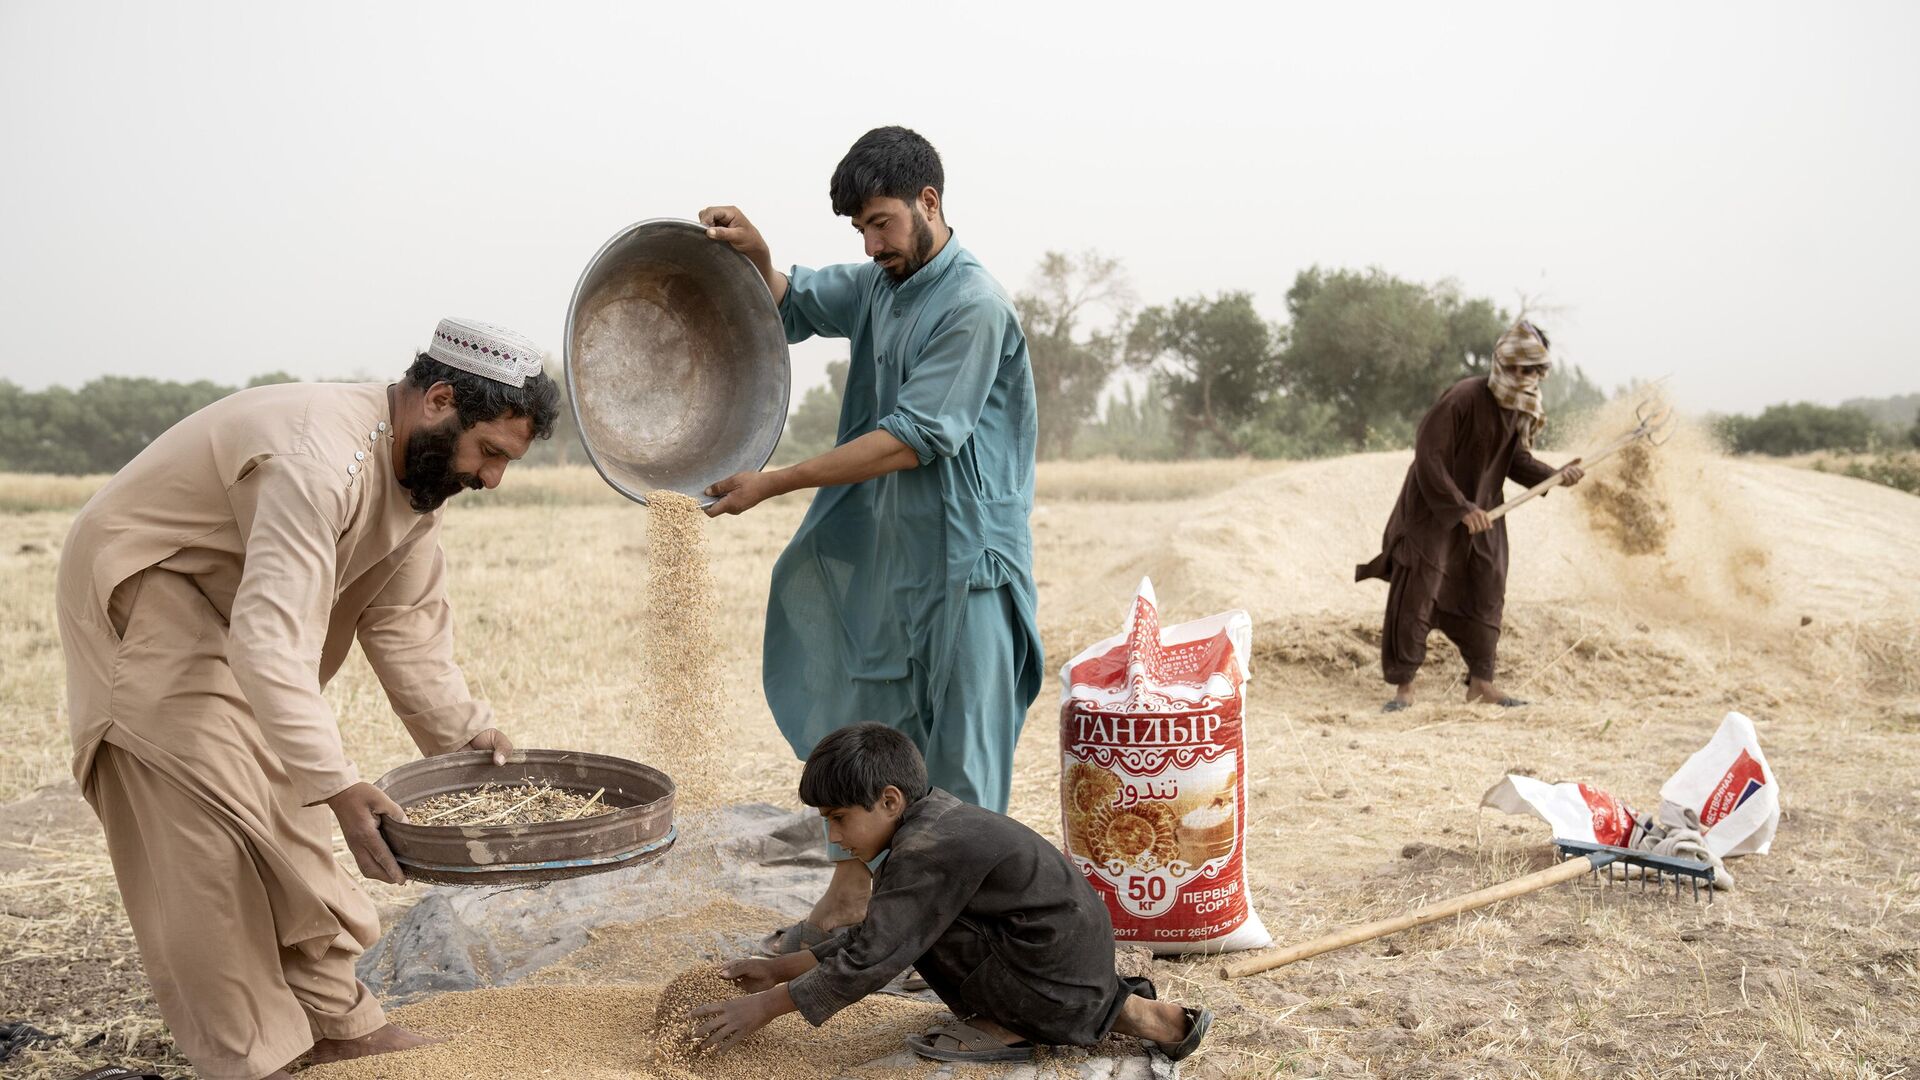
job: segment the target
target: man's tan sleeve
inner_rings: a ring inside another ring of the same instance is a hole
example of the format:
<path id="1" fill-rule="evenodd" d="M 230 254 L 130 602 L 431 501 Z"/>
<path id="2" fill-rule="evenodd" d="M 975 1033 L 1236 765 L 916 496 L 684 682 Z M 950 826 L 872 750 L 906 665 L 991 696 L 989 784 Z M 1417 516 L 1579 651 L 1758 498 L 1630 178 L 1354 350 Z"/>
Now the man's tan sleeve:
<path id="1" fill-rule="evenodd" d="M 337 722 L 320 689 L 319 670 L 336 590 L 337 543 L 344 530 L 348 504 L 342 476 L 303 454 L 285 454 L 264 458 L 227 492 L 246 546 L 244 571 L 232 605 L 227 648 L 227 660 L 269 747 L 281 760 L 303 805 L 314 805 L 359 782 L 359 774 L 344 752 Z"/>
<path id="2" fill-rule="evenodd" d="M 412 538 L 394 557 L 400 560 L 399 568 L 359 618 L 357 636 L 393 707 L 423 754 L 430 756 L 461 749 L 478 733 L 493 725 L 492 710 L 487 703 L 474 700 L 453 655 L 454 616 L 446 594 L 445 556 L 439 542 L 439 521 Z"/>

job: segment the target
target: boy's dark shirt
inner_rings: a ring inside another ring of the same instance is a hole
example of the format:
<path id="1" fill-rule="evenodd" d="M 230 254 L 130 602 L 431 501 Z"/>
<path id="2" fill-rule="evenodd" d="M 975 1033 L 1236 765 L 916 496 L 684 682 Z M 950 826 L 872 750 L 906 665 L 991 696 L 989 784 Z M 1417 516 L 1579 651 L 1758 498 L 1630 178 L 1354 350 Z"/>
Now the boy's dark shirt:
<path id="1" fill-rule="evenodd" d="M 1016 1031 L 1051 1042 L 1093 1042 L 1104 1036 L 1120 1006 L 1123 987 L 1116 975 L 1112 924 L 1103 902 L 1059 849 L 1013 819 L 964 803 L 937 787 L 907 807 L 874 883 L 866 920 L 814 949 L 820 964 L 787 984 L 796 1008 L 814 1026 L 848 1005 L 881 989 L 906 968 L 917 964 L 944 999 L 956 989 L 973 1010 L 990 1013 Z M 1020 1023 L 1019 1018 L 1050 1014 L 1044 1024 Z"/>
<path id="2" fill-rule="evenodd" d="M 1502 503 L 1505 480 L 1532 486 L 1555 471 L 1522 447 L 1515 412 L 1501 407 L 1488 389 L 1486 376 L 1462 379 L 1443 394 L 1421 420 L 1416 436 L 1414 459 L 1384 533 L 1380 556 L 1356 569 L 1356 580 L 1391 579 L 1395 563 L 1411 566 L 1417 559 L 1445 575 L 1437 607 L 1497 627 L 1502 620 L 1509 551 L 1504 518 L 1477 536 L 1470 536 L 1459 525 L 1473 507 L 1490 510 Z"/>

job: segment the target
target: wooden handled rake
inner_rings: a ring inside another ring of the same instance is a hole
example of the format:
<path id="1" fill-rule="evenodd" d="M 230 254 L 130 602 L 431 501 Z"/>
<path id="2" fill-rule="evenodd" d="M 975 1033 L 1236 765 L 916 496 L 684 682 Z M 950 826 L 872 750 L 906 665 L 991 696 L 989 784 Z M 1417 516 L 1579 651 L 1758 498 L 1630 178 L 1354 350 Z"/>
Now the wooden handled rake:
<path id="1" fill-rule="evenodd" d="M 1589 874 L 1604 876 L 1608 882 L 1638 878 L 1644 891 L 1651 885 L 1664 890 L 1664 879 L 1670 877 L 1677 897 L 1685 881 L 1695 902 L 1703 885 L 1711 904 L 1715 871 L 1712 864 L 1586 841 L 1556 839 L 1555 844 L 1565 862 L 1491 887 L 1423 907 L 1397 917 L 1356 926 L 1297 945 L 1272 955 L 1255 957 L 1227 966 L 1226 973 L 1231 979 L 1256 974 L 1351 945 L 1366 942 L 1556 885 Z"/>
<path id="2" fill-rule="evenodd" d="M 1636 408 L 1637 426 L 1600 448 L 1568 463 L 1537 484 L 1488 512 L 1489 521 L 1498 520 L 1516 508 L 1543 494 L 1559 484 L 1567 468 L 1578 465 L 1590 468 L 1638 441 L 1644 440 L 1657 447 L 1667 441 L 1678 423 L 1678 416 L 1670 404 L 1656 396 L 1642 401 Z"/>

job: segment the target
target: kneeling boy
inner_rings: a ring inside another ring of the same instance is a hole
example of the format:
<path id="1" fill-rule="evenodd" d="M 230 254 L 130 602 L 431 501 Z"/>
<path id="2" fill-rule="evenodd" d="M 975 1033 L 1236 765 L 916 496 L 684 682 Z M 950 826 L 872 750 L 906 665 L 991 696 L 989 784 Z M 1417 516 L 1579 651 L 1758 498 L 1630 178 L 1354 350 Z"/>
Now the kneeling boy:
<path id="1" fill-rule="evenodd" d="M 694 1010 L 695 1033 L 708 1051 L 728 1048 L 778 1016 L 797 1010 L 815 1027 L 913 966 L 960 1020 L 906 1041 L 918 1054 L 941 1061 L 1029 1061 L 1035 1044 L 1091 1046 L 1112 1032 L 1152 1041 L 1173 1061 L 1189 1056 L 1205 1036 L 1212 1014 L 1157 1001 L 1151 981 L 1117 976 L 1112 926 L 1104 904 L 1059 850 L 1021 823 L 929 788 L 922 756 L 904 734 L 870 722 L 837 730 L 819 743 L 806 762 L 798 791 L 826 819 L 830 839 L 871 864 L 879 860 L 866 919 L 818 946 L 783 956 L 735 961 L 722 972 L 748 995 Z"/>

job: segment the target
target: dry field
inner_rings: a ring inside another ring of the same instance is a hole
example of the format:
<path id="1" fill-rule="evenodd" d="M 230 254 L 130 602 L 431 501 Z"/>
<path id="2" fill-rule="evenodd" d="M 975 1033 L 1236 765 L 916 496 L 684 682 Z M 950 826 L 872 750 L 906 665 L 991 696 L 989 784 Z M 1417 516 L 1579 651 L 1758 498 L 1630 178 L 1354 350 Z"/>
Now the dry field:
<path id="1" fill-rule="evenodd" d="M 1220 1021 L 1186 1076 L 1889 1077 L 1920 1071 L 1920 498 L 1837 476 L 1716 457 L 1690 436 L 1664 449 L 1656 477 L 1671 527 L 1663 552 L 1627 557 L 1609 536 L 1605 500 L 1562 492 L 1517 514 L 1504 679 L 1534 706 L 1512 711 L 1456 703 L 1460 664 L 1436 634 L 1423 705 L 1385 716 L 1375 654 L 1384 585 L 1351 583 L 1353 565 L 1372 556 L 1407 459 L 1395 453 L 1300 464 L 1076 465 L 1043 468 L 1035 524 L 1043 633 L 1051 665 L 1116 628 L 1139 577 L 1153 575 L 1168 620 L 1244 606 L 1256 620 L 1249 726 L 1252 797 L 1248 834 L 1255 902 L 1278 940 L 1294 941 L 1541 867 L 1550 859 L 1544 824 L 1478 810 L 1479 795 L 1508 771 L 1594 783 L 1651 808 L 1660 782 L 1735 708 L 1753 717 L 1782 787 L 1785 811 L 1773 853 L 1734 863 L 1739 889 L 1709 907 L 1570 886 L 1246 980 L 1225 981 L 1218 957 L 1155 963 L 1163 995 L 1212 1005 Z M 69 1038 L 8 1075 L 60 1077 L 112 1060 L 155 1061 L 179 1072 L 134 956 L 95 824 L 70 785 L 51 583 L 72 499 L 87 488 L 1 477 L 0 634 L 0 1019 L 26 1018 Z M 642 515 L 581 468 L 511 475 L 501 492 L 456 498 L 446 527 L 463 665 L 521 745 L 602 750 L 673 766 L 674 746 L 651 745 L 638 715 L 647 556 Z M 760 623 L 770 565 L 805 507 L 793 497 L 710 527 L 724 667 L 737 690 L 725 712 L 732 800 L 790 802 L 798 769 L 768 719 L 758 683 Z M 362 771 L 372 777 L 413 754 L 369 672 L 357 659 L 328 690 Z M 1057 682 L 1031 711 L 1017 766 L 1014 815 L 1058 836 Z M 425 891 L 375 887 L 389 917 Z"/>

